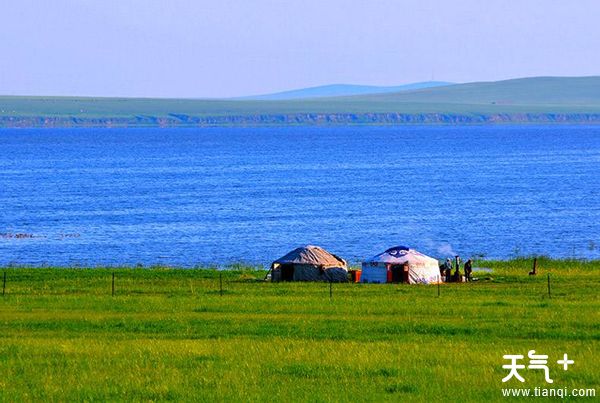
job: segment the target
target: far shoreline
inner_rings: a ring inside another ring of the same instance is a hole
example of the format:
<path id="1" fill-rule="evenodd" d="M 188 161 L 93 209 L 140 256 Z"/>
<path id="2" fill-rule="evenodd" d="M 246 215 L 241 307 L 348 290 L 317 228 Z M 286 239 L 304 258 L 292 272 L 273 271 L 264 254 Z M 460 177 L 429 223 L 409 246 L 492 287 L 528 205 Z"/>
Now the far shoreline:
<path id="1" fill-rule="evenodd" d="M 158 129 L 167 128 L 250 128 L 322 127 L 326 128 L 343 127 L 407 127 L 430 126 L 448 127 L 493 126 L 600 126 L 600 113 L 550 113 L 536 114 L 528 113 L 487 115 L 481 114 L 458 115 L 433 113 L 427 114 L 382 113 L 372 114 L 328 114 L 308 113 L 295 115 L 277 115 L 213 116 L 187 117 L 192 121 L 188 122 L 169 117 L 165 118 L 146 117 L 138 118 L 91 118 L 69 117 L 30 117 L 0 116 L 0 128 L 6 129 L 71 128 L 105 129 L 118 128 Z"/>

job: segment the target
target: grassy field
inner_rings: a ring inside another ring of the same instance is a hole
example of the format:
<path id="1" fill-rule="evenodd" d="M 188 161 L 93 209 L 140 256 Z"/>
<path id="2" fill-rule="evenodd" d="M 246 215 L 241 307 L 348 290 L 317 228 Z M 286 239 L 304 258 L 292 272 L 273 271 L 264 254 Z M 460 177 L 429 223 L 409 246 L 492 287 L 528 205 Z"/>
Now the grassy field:
<path id="1" fill-rule="evenodd" d="M 494 272 L 477 274 L 481 281 L 464 284 L 445 284 L 440 287 L 424 286 L 361 284 L 333 284 L 331 297 L 328 283 L 262 283 L 264 272 L 250 269 L 224 272 L 222 294 L 217 270 L 145 269 L 104 269 L 6 268 L 6 292 L 0 303 L 0 401 L 92 400 L 321 401 L 503 401 L 501 387 L 599 388 L 600 374 L 600 262 L 540 260 L 539 276 L 528 276 L 532 261 L 522 259 L 505 262 L 478 262 L 478 266 L 489 267 Z M 520 370 L 527 383 L 501 381 L 505 374 L 503 354 L 526 354 L 530 349 L 548 355 L 552 385 L 545 384 L 541 370 Z M 555 362 L 566 352 L 576 363 L 566 372 Z M 551 278 L 551 299 L 547 289 L 547 273 Z M 115 295 L 111 296 L 113 271 L 115 275 Z"/>

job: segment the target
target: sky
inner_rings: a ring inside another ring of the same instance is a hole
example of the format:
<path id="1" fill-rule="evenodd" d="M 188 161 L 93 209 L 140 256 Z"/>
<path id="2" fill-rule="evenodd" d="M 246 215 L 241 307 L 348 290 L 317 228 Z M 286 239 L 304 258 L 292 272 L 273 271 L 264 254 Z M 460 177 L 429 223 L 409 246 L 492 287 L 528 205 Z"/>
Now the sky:
<path id="1" fill-rule="evenodd" d="M 85 96 L 177 97 L 196 98 L 244 96 L 335 83 L 378 85 L 395 85 L 432 80 L 459 82 L 486 81 L 541 75 L 568 76 L 600 75 L 600 0 L 317 0 L 0 0 L 0 95 L 62 95 Z"/>

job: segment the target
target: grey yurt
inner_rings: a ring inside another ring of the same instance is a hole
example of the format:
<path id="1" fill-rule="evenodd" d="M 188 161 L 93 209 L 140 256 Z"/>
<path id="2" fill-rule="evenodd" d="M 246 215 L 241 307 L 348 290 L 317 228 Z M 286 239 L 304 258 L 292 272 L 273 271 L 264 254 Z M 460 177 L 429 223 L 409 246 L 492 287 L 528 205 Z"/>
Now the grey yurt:
<path id="1" fill-rule="evenodd" d="M 284 256 L 274 261 L 271 266 L 271 281 L 315 281 L 338 282 L 348 282 L 348 276 L 347 264 L 345 260 L 327 251 L 320 247 L 311 245 L 307 245 L 295 249 Z"/>

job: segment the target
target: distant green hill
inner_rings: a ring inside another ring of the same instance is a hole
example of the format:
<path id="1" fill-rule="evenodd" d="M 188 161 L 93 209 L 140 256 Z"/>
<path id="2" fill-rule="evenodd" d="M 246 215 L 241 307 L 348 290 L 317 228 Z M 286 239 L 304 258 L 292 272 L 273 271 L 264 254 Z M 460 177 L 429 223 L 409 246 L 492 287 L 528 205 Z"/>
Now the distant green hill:
<path id="1" fill-rule="evenodd" d="M 0 127 L 73 126 L 195 126 L 228 125 L 294 125 L 377 124 L 459 124 L 482 123 L 600 123 L 600 77 L 535 77 L 493 82 L 480 82 L 396 92 L 337 97 L 283 100 L 220 100 L 198 99 L 104 98 L 62 97 L 29 97 L 7 96 L 0 97 Z"/>
<path id="2" fill-rule="evenodd" d="M 240 100 L 284 100 L 345 96 L 370 94 L 389 93 L 429 88 L 450 85 L 454 83 L 438 81 L 428 81 L 396 86 L 379 86 L 363 85 L 341 84 L 336 84 L 305 88 L 261 95 L 243 97 L 237 98 Z"/>
<path id="3" fill-rule="evenodd" d="M 516 79 L 492 82 L 478 82 L 423 89 L 412 91 L 383 94 L 366 95 L 361 98 L 367 101 L 384 101 L 430 103 L 522 105 L 575 105 L 579 106 L 600 105 L 600 77 L 540 77 Z"/>

